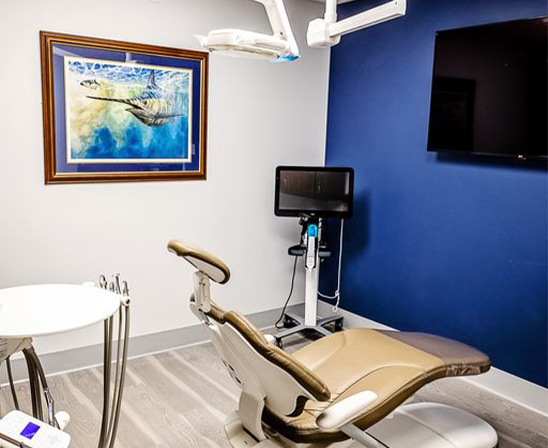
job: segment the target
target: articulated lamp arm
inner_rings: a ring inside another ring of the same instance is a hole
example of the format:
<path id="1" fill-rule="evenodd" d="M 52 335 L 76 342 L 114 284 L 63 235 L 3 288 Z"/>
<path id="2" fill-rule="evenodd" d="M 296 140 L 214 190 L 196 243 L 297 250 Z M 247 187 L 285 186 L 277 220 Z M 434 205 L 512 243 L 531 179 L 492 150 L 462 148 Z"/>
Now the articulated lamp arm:
<path id="1" fill-rule="evenodd" d="M 271 26 L 276 37 L 285 38 L 290 34 L 290 27 L 288 17 L 282 0 L 252 0 L 261 4 L 265 7 Z"/>
<path id="2" fill-rule="evenodd" d="M 337 22 L 337 0 L 326 0 L 326 11 L 323 19 L 317 19 L 310 22 L 307 34 L 308 45 L 312 47 L 324 48 L 328 48 L 337 44 L 340 42 L 341 36 L 400 17 L 404 16 L 406 13 L 407 0 L 393 0 Z"/>
<path id="3" fill-rule="evenodd" d="M 332 37 L 341 36 L 369 27 L 397 18 L 402 17 L 406 12 L 406 0 L 393 0 L 393 1 L 383 4 L 335 23 L 330 27 L 330 34 Z"/>
<path id="4" fill-rule="evenodd" d="M 291 54 L 298 55 L 299 53 L 298 47 L 293 34 L 285 6 L 282 0 L 253 0 L 260 3 L 264 6 L 272 28 L 275 37 L 288 41 L 289 46 L 289 50 Z"/>

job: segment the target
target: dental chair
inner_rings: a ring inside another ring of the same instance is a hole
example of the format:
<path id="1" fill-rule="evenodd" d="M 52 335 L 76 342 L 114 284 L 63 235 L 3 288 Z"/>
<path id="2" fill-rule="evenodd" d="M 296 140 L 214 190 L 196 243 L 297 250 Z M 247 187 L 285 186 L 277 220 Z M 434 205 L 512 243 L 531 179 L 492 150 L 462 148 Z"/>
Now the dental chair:
<path id="1" fill-rule="evenodd" d="M 207 328 L 211 339 L 230 376 L 242 390 L 238 410 L 228 417 L 224 429 L 233 448 L 359 448 L 495 448 L 498 442 L 497 435 L 490 425 L 472 414 L 445 405 L 430 403 L 416 403 L 401 405 L 423 386 L 439 378 L 480 374 L 490 370 L 490 359 L 478 350 L 458 342 L 429 334 L 374 330 L 365 328 L 342 331 L 315 341 L 290 355 L 276 346 L 273 337 L 263 334 L 243 316 L 233 311 L 223 311 L 210 297 L 210 283 L 226 284 L 231 273 L 224 262 L 203 250 L 175 239 L 168 244 L 168 250 L 185 259 L 198 270 L 194 274 L 194 292 L 190 299 L 190 308 Z"/>

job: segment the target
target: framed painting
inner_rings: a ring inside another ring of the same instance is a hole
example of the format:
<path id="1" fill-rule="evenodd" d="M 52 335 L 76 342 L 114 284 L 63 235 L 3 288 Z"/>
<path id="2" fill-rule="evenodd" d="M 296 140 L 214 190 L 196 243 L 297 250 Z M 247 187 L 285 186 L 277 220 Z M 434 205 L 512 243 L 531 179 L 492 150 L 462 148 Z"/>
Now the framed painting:
<path id="1" fill-rule="evenodd" d="M 206 179 L 206 157 L 208 53 L 101 39 L 40 31 L 44 123 L 45 183 L 74 183 L 201 179 Z"/>

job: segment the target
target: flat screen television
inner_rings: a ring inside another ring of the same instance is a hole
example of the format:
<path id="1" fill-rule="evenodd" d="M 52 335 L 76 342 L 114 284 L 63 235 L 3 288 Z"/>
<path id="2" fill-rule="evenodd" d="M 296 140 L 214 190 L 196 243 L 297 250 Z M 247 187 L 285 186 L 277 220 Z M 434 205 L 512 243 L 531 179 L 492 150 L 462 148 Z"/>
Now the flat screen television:
<path id="1" fill-rule="evenodd" d="M 436 32 L 433 77 L 427 150 L 432 151 L 445 151 L 526 158 L 548 158 L 547 124 L 548 120 L 547 88 L 548 18 L 540 17 Z"/>
<path id="2" fill-rule="evenodd" d="M 275 216 L 298 217 L 331 218 L 350 218 L 352 214 L 353 192 L 353 183 L 354 173 L 352 168 L 331 167 L 278 166 L 276 170 L 275 197 Z"/>

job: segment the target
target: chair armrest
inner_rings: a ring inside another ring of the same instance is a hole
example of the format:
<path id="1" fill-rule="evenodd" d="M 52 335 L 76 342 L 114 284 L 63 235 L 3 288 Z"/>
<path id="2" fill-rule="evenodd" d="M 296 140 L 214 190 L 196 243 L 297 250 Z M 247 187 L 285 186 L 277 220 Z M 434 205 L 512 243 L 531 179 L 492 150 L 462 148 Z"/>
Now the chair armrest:
<path id="1" fill-rule="evenodd" d="M 338 429 L 358 418 L 363 411 L 377 400 L 377 395 L 371 391 L 363 391 L 346 398 L 343 400 L 326 408 L 319 416 L 316 421 L 317 425 L 324 430 L 331 430 Z"/>

